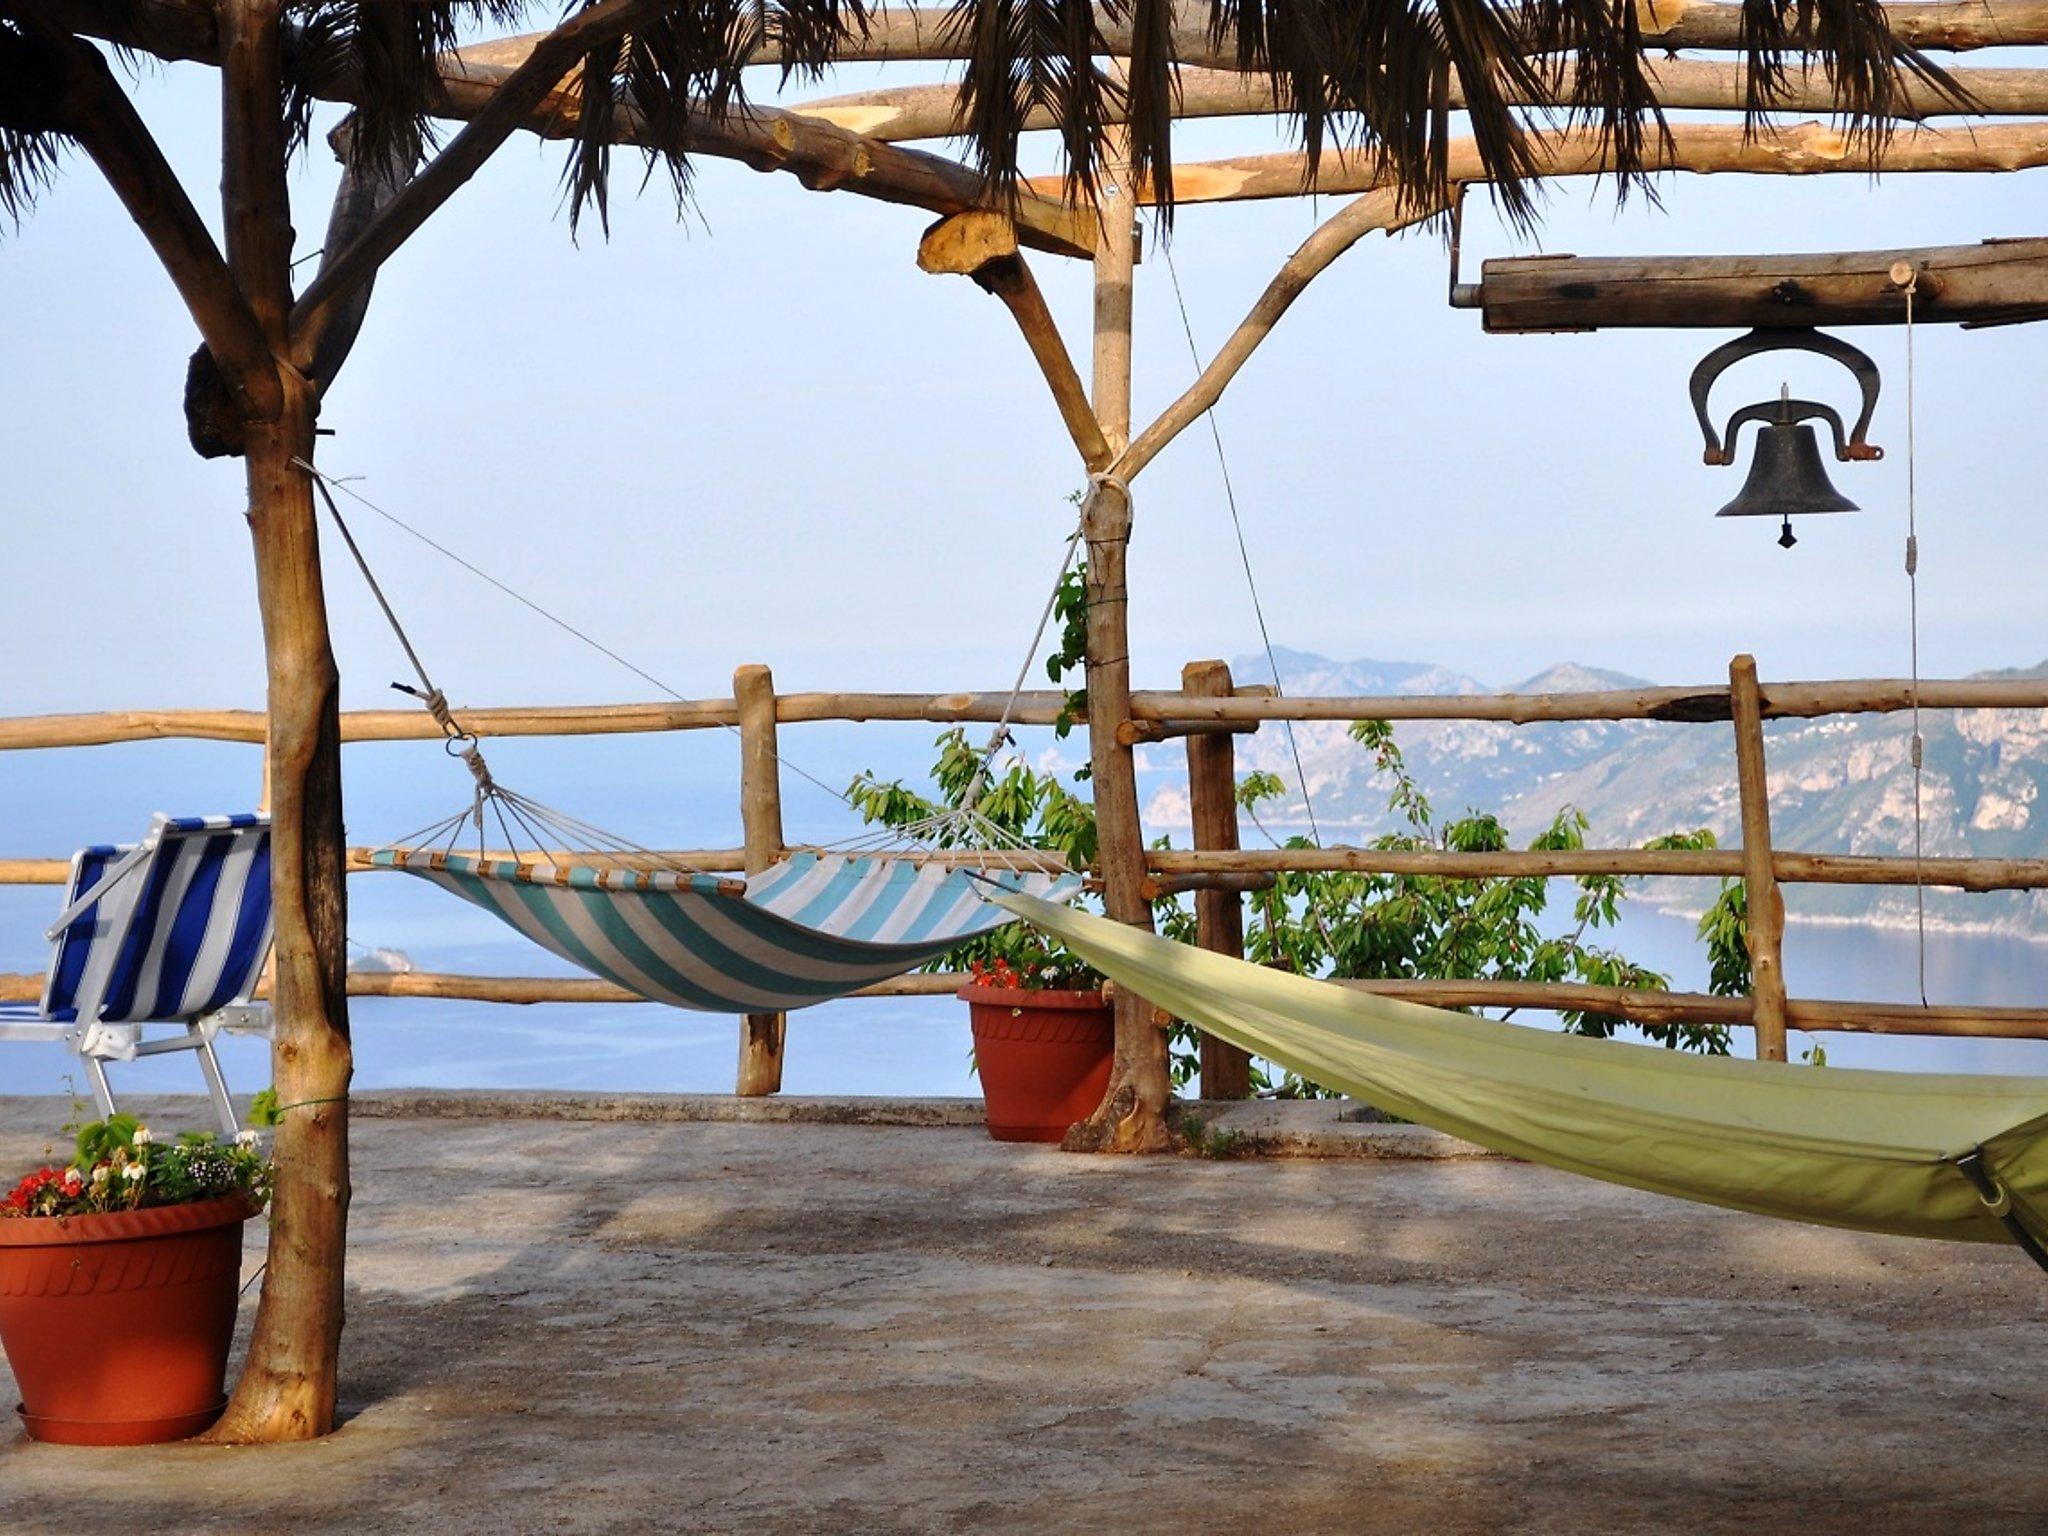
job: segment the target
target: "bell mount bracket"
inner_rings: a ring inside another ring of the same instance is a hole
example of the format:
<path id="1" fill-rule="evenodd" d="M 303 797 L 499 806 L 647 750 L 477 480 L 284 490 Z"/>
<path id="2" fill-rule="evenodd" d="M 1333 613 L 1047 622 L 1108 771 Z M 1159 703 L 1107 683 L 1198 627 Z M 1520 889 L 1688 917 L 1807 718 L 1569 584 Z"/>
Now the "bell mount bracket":
<path id="1" fill-rule="evenodd" d="M 1736 432 L 1747 421 L 1782 422 L 1813 418 L 1825 420 L 1831 425 L 1837 461 L 1878 461 L 1884 450 L 1868 442 L 1866 435 L 1874 415 L 1881 386 L 1877 364 L 1864 352 L 1838 337 L 1807 327 L 1759 327 L 1712 350 L 1695 366 L 1688 389 L 1705 445 L 1703 460 L 1707 465 L 1727 465 L 1733 462 Z M 1725 432 L 1717 435 L 1708 411 L 1708 394 L 1720 375 L 1736 362 L 1771 350 L 1807 350 L 1841 363 L 1855 377 L 1861 392 L 1861 409 L 1852 429 L 1845 434 L 1840 415 L 1824 404 L 1802 400 L 1773 401 L 1745 407 L 1732 414 Z"/>

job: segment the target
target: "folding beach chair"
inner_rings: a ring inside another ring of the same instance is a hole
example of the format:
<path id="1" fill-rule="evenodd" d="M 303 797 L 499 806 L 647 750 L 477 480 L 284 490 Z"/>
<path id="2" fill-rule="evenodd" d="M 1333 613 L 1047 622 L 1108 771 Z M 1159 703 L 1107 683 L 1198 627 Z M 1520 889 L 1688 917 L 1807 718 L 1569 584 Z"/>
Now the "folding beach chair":
<path id="1" fill-rule="evenodd" d="M 232 1134 L 238 1125 L 213 1042 L 221 1031 L 269 1036 L 269 1008 L 249 1003 L 271 950 L 270 824 L 266 815 L 173 818 L 159 814 L 140 844 L 83 848 L 75 855 L 63 910 L 47 932 L 53 949 L 40 1006 L 0 1004 L 0 1039 L 62 1041 L 78 1053 L 101 1114 L 116 1110 L 105 1064 L 182 1050 L 196 1053 L 223 1133 Z M 151 1023 L 182 1025 L 182 1034 L 146 1040 L 143 1027 Z"/>

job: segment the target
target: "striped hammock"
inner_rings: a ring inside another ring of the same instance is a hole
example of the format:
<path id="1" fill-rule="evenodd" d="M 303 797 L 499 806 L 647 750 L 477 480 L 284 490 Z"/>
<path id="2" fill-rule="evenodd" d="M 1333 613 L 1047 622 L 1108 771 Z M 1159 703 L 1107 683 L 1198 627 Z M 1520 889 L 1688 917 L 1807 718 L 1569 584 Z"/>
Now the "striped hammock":
<path id="1" fill-rule="evenodd" d="M 798 854 L 743 882 L 709 875 L 498 859 L 423 849 L 377 850 L 371 863 L 426 878 L 499 918 L 556 955 L 639 996 L 685 1009 L 722 1013 L 788 1011 L 830 1000 L 914 969 L 964 941 L 1015 920 L 985 899 L 988 883 L 1057 903 L 1079 890 L 1079 878 L 997 869 L 974 871 L 901 858 Z"/>

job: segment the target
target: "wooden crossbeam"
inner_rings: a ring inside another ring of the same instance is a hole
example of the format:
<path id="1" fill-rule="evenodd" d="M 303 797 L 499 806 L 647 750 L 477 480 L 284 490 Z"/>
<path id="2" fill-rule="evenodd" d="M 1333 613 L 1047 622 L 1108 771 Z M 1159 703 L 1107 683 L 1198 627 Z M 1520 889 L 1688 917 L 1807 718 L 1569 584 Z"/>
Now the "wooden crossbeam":
<path id="1" fill-rule="evenodd" d="M 1702 327 L 1899 324 L 1904 316 L 1904 291 L 1891 270 L 1902 261 L 1914 272 L 1914 318 L 1920 322 L 1998 323 L 2048 317 L 2048 239 L 2024 239 L 1955 247 L 1789 256 L 1698 256 L 1591 258 L 1561 255 L 1488 260 L 1480 282 L 1453 302 L 1480 307 L 1487 332 L 1519 333 L 1635 326 Z"/>
<path id="2" fill-rule="evenodd" d="M 1652 171 L 1789 175 L 2015 171 L 2048 166 L 2048 120 L 1939 129 L 1918 128 L 1895 135 L 1879 152 L 1850 140 L 1841 130 L 1819 122 L 1766 126 L 1752 132 L 1740 124 L 1672 123 L 1668 143 L 1646 145 L 1645 160 Z M 1179 205 L 1308 195 L 1361 194 L 1385 188 L 1389 179 L 1369 156 L 1345 156 L 1332 149 L 1313 165 L 1301 154 L 1288 152 L 1175 165 L 1175 199 Z M 1612 158 L 1595 133 L 1568 130 L 1540 138 L 1539 174 L 1549 177 L 1606 174 Z M 1449 176 L 1453 184 L 1480 183 L 1489 179 L 1476 147 L 1469 139 L 1451 144 Z M 1026 185 L 1040 195 L 1057 195 L 1059 177 L 1032 178 Z M 1153 188 L 1142 186 L 1140 201 L 1154 202 Z"/>
<path id="3" fill-rule="evenodd" d="M 884 87 L 793 104 L 791 111 L 888 143 L 951 137 L 957 132 L 958 89 L 943 83 Z M 2048 116 L 2048 69 L 1967 68 L 1951 71 L 1966 94 L 1962 98 L 1918 77 L 1903 82 L 1894 116 L 1903 121 L 1952 116 L 1991 117 Z M 1266 76 L 1192 65 L 1180 68 L 1174 117 L 1187 120 L 1276 115 L 1292 110 L 1289 97 Z M 1737 61 L 1677 58 L 1651 62 L 1646 70 L 1657 104 L 1669 110 L 1745 111 L 1748 104 L 1747 70 Z M 1774 112 L 1830 113 L 1840 105 L 1832 82 L 1823 71 L 1791 71 L 1771 100 Z M 1569 74 L 1549 90 L 1508 93 L 1513 105 L 1553 107 L 1571 100 L 1575 82 Z M 1050 107 L 1027 112 L 1023 127 L 1043 131 L 1059 126 Z M 1464 88 L 1453 81 L 1448 102 L 1454 110 L 1465 106 Z"/>

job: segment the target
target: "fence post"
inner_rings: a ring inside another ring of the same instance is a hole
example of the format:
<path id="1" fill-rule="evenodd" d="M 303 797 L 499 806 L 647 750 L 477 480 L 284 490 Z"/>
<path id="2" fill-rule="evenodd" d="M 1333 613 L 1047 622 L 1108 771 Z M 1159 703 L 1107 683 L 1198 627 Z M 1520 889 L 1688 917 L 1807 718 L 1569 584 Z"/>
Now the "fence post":
<path id="1" fill-rule="evenodd" d="M 1755 1050 L 1759 1060 L 1786 1061 L 1786 987 L 1782 964 L 1782 945 L 1785 917 L 1782 897 L 1773 868 L 1766 762 L 1762 729 L 1762 704 L 1755 659 L 1742 653 L 1730 663 L 1731 711 L 1735 735 L 1747 917 L 1747 940 L 1751 963 Z"/>
<path id="2" fill-rule="evenodd" d="M 1186 737 L 1193 846 L 1199 850 L 1236 851 L 1241 846 L 1235 792 L 1234 735 L 1197 732 Z M 1195 894 L 1197 943 L 1201 948 L 1242 959 L 1244 926 L 1241 893 L 1225 889 L 1199 889 Z M 1250 1095 L 1250 1056 L 1242 1049 L 1204 1033 L 1200 1040 L 1200 1094 L 1206 1100 L 1244 1099 Z M 1189 662 L 1182 670 L 1182 692 L 1192 696 L 1231 696 L 1234 687 L 1228 664 L 1219 660 Z"/>
<path id="3" fill-rule="evenodd" d="M 754 875 L 778 862 L 784 851 L 780 796 L 775 692 L 770 668 L 750 663 L 735 670 L 734 687 L 741 737 L 741 799 L 746 874 Z M 742 1021 L 736 1089 L 738 1096 L 760 1096 L 780 1092 L 786 1029 L 785 1013 L 746 1014 Z"/>

